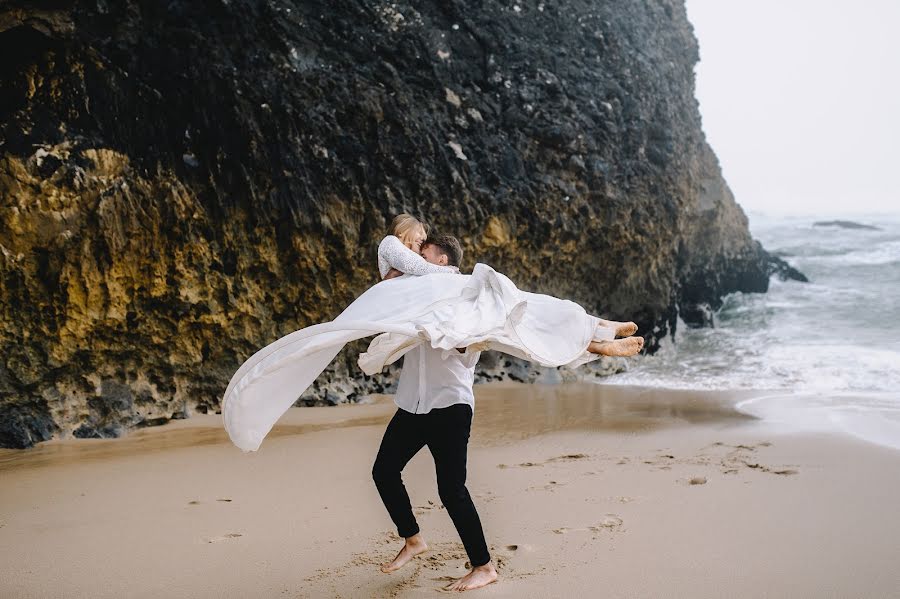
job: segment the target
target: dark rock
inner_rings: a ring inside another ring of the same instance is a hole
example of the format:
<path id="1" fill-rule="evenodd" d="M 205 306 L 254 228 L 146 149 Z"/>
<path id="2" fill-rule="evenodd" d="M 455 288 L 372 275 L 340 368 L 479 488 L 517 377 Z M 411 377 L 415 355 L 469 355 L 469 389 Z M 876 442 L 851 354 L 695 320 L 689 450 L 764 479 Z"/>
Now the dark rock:
<path id="1" fill-rule="evenodd" d="M 793 280 L 801 282 L 810 282 L 806 276 L 780 257 L 770 254 L 767 269 L 768 274 L 777 276 L 781 281 Z"/>
<path id="2" fill-rule="evenodd" d="M 844 220 L 833 220 L 829 221 L 818 221 L 813 223 L 813 226 L 822 227 L 835 227 L 849 229 L 876 230 L 881 230 L 881 228 L 876 226 L 863 224 L 852 221 Z"/>
<path id="3" fill-rule="evenodd" d="M 36 443 L 50 439 L 59 428 L 50 416 L 46 403 L 38 401 L 20 402 L 8 397 L 0 397 L 0 447 L 18 449 L 23 449 L 31 447 Z"/>
<path id="4" fill-rule="evenodd" d="M 111 414 L 115 414 L 131 410 L 134 403 L 132 388 L 115 380 L 103 380 L 101 383 L 100 396 L 87 402 L 101 413 L 102 417 Z"/>
<path id="5" fill-rule="evenodd" d="M 714 312 L 711 306 L 707 303 L 699 304 L 681 304 L 679 314 L 684 322 L 690 327 L 694 328 L 711 327 L 715 327 Z"/>
<path id="6" fill-rule="evenodd" d="M 159 426 L 169 422 L 170 418 L 164 417 L 148 418 L 144 419 L 138 422 L 135 426 L 140 427 L 148 427 Z"/>
<path id="7" fill-rule="evenodd" d="M 77 438 L 87 439 L 90 438 L 98 439 L 111 438 L 117 438 L 121 436 L 124 431 L 122 427 L 117 425 L 106 425 L 98 427 L 88 423 L 84 423 L 72 432 L 72 435 Z"/>
<path id="8" fill-rule="evenodd" d="M 0 446 L 26 446 L 56 433 L 103 436 L 176 413 L 216 413 L 227 382 L 244 359 L 283 334 L 333 318 L 376 279 L 375 250 L 392 215 L 408 210 L 428 217 L 438 229 L 459 235 L 466 251 L 466 270 L 480 260 L 508 275 L 523 289 L 569 298 L 604 318 L 636 320 L 652 353 L 682 315 L 707 305 L 713 312 L 730 291 L 765 292 L 772 263 L 751 234 L 701 130 L 693 79 L 698 47 L 681 1 L 626 2 L 577 0 L 520 15 L 501 2 L 389 3 L 332 2 L 235 0 L 210 4 L 181 0 L 84 3 L 7 1 L 0 4 L 0 350 Z M 395 389 L 399 364 L 372 378 L 360 375 L 355 358 L 366 343 L 355 343 L 342 352 L 297 404 L 331 404 Z M 485 380 L 563 376 L 515 363 L 491 368 L 487 357 L 479 375 Z M 587 374 L 613 372 L 619 362 L 603 361 Z"/>

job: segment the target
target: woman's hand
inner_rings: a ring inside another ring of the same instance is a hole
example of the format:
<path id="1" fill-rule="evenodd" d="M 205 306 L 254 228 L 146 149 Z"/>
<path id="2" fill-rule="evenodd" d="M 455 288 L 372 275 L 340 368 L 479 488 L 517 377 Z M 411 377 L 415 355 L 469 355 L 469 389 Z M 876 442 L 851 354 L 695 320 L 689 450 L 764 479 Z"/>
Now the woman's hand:
<path id="1" fill-rule="evenodd" d="M 386 280 L 398 277 L 403 275 L 404 273 L 394 268 L 392 268 L 385 276 L 383 280 Z"/>

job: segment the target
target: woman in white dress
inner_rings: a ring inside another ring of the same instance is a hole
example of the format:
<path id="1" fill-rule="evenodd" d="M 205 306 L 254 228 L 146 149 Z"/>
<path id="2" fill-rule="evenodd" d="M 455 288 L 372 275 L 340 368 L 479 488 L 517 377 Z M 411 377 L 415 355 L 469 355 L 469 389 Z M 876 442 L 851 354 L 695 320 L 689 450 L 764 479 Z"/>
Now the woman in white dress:
<path id="1" fill-rule="evenodd" d="M 493 349 L 549 367 L 576 367 L 605 355 L 627 356 L 638 353 L 643 345 L 642 337 L 614 338 L 636 333 L 635 324 L 606 321 L 585 312 L 579 304 L 547 295 L 520 291 L 507 277 L 478 262 L 471 275 L 459 273 L 457 268 L 428 263 L 418 252 L 427 234 L 424 225 L 409 215 L 395 217 L 390 233 L 378 246 L 378 268 L 384 280 L 367 290 L 331 322 L 310 326 L 284 336 L 253 354 L 233 375 L 221 403 L 225 428 L 234 444 L 245 452 L 256 450 L 281 415 L 296 401 L 348 342 L 377 334 L 358 363 L 365 374 L 375 374 L 419 344 L 430 344 L 433 348 L 456 352 L 458 347 L 476 351 Z"/>
<path id="2" fill-rule="evenodd" d="M 381 242 L 378 249 L 378 267 L 382 279 L 391 279 L 405 274 L 420 275 L 440 273 L 459 273 L 459 269 L 452 266 L 435 265 L 426 261 L 420 254 L 421 247 L 427 237 L 427 230 L 425 224 L 409 214 L 401 214 L 395 217 L 391 225 L 391 232 Z M 630 337 L 637 332 L 637 325 L 633 322 L 621 322 L 598 319 L 598 328 L 602 329 L 586 349 L 592 353 L 610 356 L 629 356 L 638 353 L 643 346 L 643 339 L 638 337 L 627 339 L 615 340 L 615 337 Z M 538 299 L 536 294 L 525 292 L 533 301 Z M 610 330 L 614 332 L 613 338 L 609 340 Z"/>

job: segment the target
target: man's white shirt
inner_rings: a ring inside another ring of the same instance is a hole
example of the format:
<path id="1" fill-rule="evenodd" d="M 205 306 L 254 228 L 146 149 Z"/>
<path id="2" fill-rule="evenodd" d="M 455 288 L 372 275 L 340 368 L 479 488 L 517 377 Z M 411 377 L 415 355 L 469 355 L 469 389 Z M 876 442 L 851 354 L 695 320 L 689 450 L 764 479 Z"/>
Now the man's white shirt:
<path id="1" fill-rule="evenodd" d="M 427 413 L 433 409 L 447 407 L 459 403 L 465 403 L 471 406 L 474 414 L 474 399 L 473 388 L 475 367 L 480 356 L 481 351 L 472 351 L 461 353 L 454 349 L 446 351 L 433 348 L 427 345 L 419 345 L 406 353 L 394 400 L 398 407 L 410 413 L 419 414 Z"/>

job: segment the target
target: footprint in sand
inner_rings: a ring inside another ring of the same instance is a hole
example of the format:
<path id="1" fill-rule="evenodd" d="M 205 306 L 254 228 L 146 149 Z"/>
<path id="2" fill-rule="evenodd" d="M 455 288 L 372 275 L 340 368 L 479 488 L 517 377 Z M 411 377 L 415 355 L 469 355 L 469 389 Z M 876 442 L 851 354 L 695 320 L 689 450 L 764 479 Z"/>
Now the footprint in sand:
<path id="1" fill-rule="evenodd" d="M 796 469 L 784 467 L 772 467 L 756 462 L 750 461 L 739 455 L 729 457 L 723 460 L 721 465 L 724 466 L 723 473 L 728 474 L 736 473 L 741 466 L 754 470 L 784 476 L 794 475 L 800 473 Z"/>
<path id="2" fill-rule="evenodd" d="M 431 500 L 427 500 L 427 505 L 415 506 L 414 515 L 423 515 L 429 511 L 433 509 L 444 509 L 443 505 L 438 506 Z"/>
<path id="3" fill-rule="evenodd" d="M 770 471 L 774 474 L 779 475 L 791 475 L 798 474 L 798 471 L 793 469 L 784 469 L 782 470 L 776 470 Z"/>
<path id="4" fill-rule="evenodd" d="M 487 503 L 494 501 L 498 498 L 492 491 L 483 491 L 485 492 L 476 493 L 475 496 L 480 502 Z"/>
<path id="5" fill-rule="evenodd" d="M 589 530 L 596 532 L 606 529 L 607 530 L 617 530 L 623 525 L 623 519 L 613 514 L 608 514 L 596 525 L 588 527 Z"/>
<path id="6" fill-rule="evenodd" d="M 708 481 L 707 477 L 703 476 L 695 476 L 691 477 L 678 478 L 676 481 L 679 485 L 690 486 L 705 485 Z"/>
<path id="7" fill-rule="evenodd" d="M 563 483 L 551 480 L 546 484 L 542 485 L 537 485 L 526 488 L 526 491 L 541 490 L 547 490 L 552 492 L 556 489 L 568 483 Z"/>
<path id="8" fill-rule="evenodd" d="M 619 531 L 624 523 L 622 518 L 615 514 L 606 514 L 597 524 L 582 528 L 576 528 L 560 527 L 551 531 L 556 534 L 566 534 L 571 532 L 582 531 L 596 532 L 607 531 Z"/>
<path id="9" fill-rule="evenodd" d="M 206 539 L 205 539 L 207 543 L 215 543 L 229 540 L 230 539 L 240 537 L 243 535 L 239 533 L 227 533 L 227 534 Z"/>
<path id="10" fill-rule="evenodd" d="M 719 465 L 723 474 L 737 474 L 743 468 L 784 476 L 796 475 L 800 472 L 796 469 L 784 466 L 776 467 L 768 466 L 757 461 L 753 455 L 759 448 L 772 447 L 772 443 L 768 441 L 762 441 L 755 444 L 743 444 L 731 445 L 721 442 L 716 442 L 707 447 L 717 447 L 730 448 L 730 451 L 719 459 Z"/>
<path id="11" fill-rule="evenodd" d="M 584 459 L 588 458 L 590 456 L 588 454 L 580 453 L 576 453 L 572 454 L 568 454 L 554 457 L 547 460 L 547 462 L 568 461 L 572 461 Z"/>
<path id="12" fill-rule="evenodd" d="M 571 454 L 567 454 L 550 458 L 542 462 L 532 462 L 530 461 L 521 463 L 511 466 L 504 463 L 497 464 L 497 468 L 504 469 L 514 467 L 532 467 L 543 466 L 544 464 L 565 461 L 573 461 L 585 459 L 591 457 L 587 454 L 581 453 L 575 453 Z"/>

